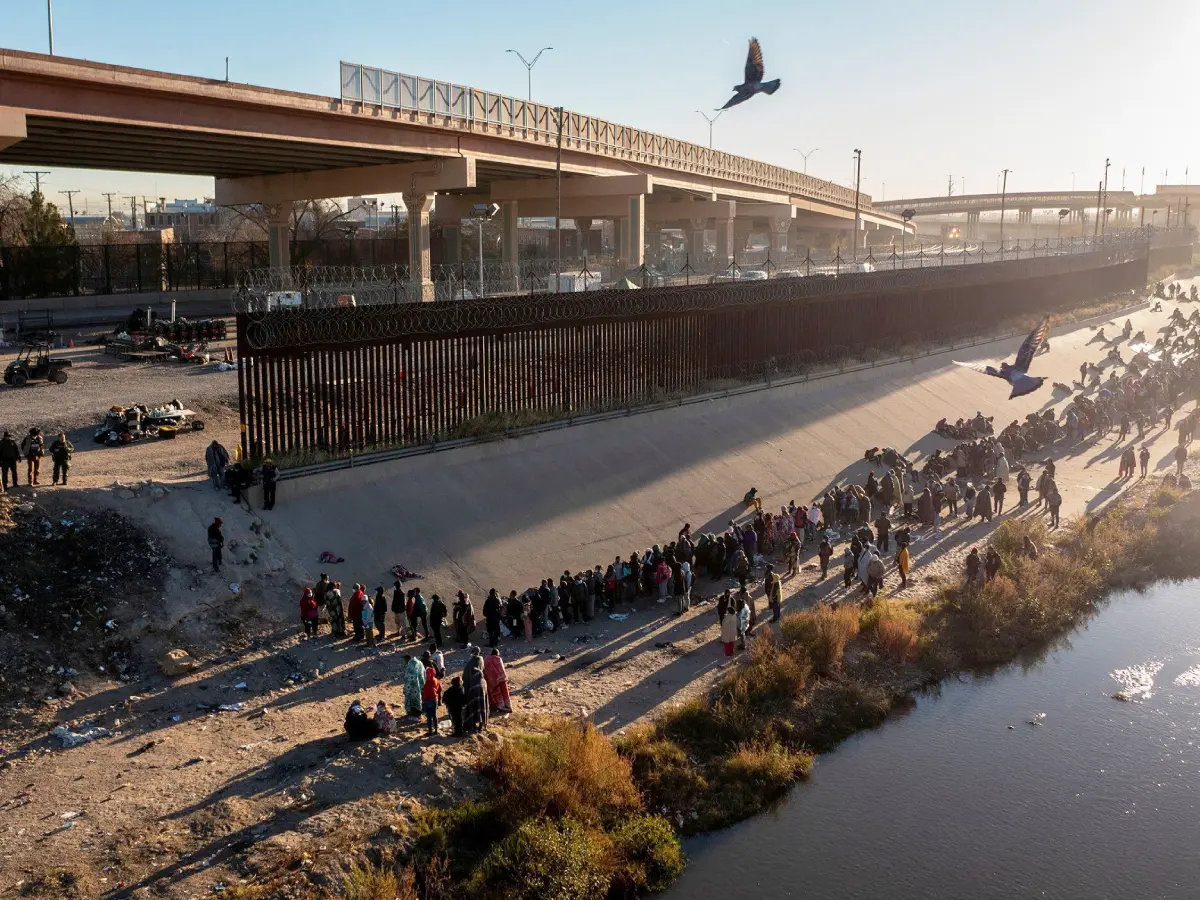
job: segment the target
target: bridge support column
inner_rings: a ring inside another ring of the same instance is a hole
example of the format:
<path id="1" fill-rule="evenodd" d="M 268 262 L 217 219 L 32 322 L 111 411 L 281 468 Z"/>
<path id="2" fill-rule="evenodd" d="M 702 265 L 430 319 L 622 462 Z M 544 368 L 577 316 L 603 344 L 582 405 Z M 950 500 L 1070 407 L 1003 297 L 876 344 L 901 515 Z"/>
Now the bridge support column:
<path id="1" fill-rule="evenodd" d="M 772 262 L 777 265 L 782 262 L 788 249 L 790 228 L 793 220 L 786 217 L 772 218 L 770 222 L 771 234 L 771 243 L 770 248 Z"/>
<path id="2" fill-rule="evenodd" d="M 405 193 L 403 197 L 407 211 L 409 232 L 409 298 L 421 302 L 427 302 L 435 299 L 435 290 L 432 278 L 430 256 L 430 213 L 433 207 L 434 193 Z"/>
<path id="3" fill-rule="evenodd" d="M 502 235 L 501 239 L 502 251 L 503 264 L 511 270 L 514 279 L 517 275 L 519 248 L 518 207 L 517 201 L 505 201 L 501 204 L 501 223 Z"/>
<path id="4" fill-rule="evenodd" d="M 746 219 L 734 219 L 734 236 L 733 258 L 735 262 L 744 261 L 746 248 L 753 228 L 753 221 Z"/>
<path id="5" fill-rule="evenodd" d="M 968 211 L 965 238 L 972 240 L 978 239 L 979 235 L 980 211 Z"/>
<path id="6" fill-rule="evenodd" d="M 630 195 L 628 204 L 629 210 L 625 258 L 629 267 L 634 268 L 642 266 L 645 262 L 645 245 L 646 237 L 645 214 L 645 194 L 640 194 Z"/>
<path id="7" fill-rule="evenodd" d="M 269 266 L 274 269 L 287 269 L 291 266 L 290 240 L 292 204 L 265 204 L 268 227 Z"/>
<path id="8" fill-rule="evenodd" d="M 589 240 L 593 221 L 591 217 L 575 217 L 574 221 L 577 233 L 577 241 L 579 249 L 579 256 L 586 262 L 589 255 Z"/>
<path id="9" fill-rule="evenodd" d="M 612 219 L 613 244 L 613 251 L 619 262 L 624 266 L 626 259 L 626 237 L 627 227 L 624 219 L 620 217 L 616 217 Z"/>
<path id="10" fill-rule="evenodd" d="M 735 238 L 734 233 L 734 220 L 718 218 L 715 222 L 716 228 L 716 236 L 714 260 L 715 265 L 720 269 L 728 268 L 732 263 L 734 259 Z"/>
<path id="11" fill-rule="evenodd" d="M 708 221 L 706 218 L 693 218 L 686 221 L 684 225 L 684 230 L 689 264 L 693 270 L 699 271 L 702 264 L 706 260 L 705 241 L 705 233 Z"/>

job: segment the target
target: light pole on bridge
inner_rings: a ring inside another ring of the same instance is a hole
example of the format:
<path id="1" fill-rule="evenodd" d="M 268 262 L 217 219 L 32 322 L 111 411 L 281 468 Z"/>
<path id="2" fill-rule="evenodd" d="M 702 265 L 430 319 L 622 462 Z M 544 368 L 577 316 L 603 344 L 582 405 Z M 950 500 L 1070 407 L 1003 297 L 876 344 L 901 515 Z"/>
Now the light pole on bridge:
<path id="1" fill-rule="evenodd" d="M 553 47 L 547 46 L 538 51 L 532 61 L 528 61 L 519 51 L 512 49 L 505 50 L 506 52 L 515 54 L 523 65 L 527 68 L 527 100 L 531 101 L 531 75 L 532 69 L 537 63 L 543 53 L 548 50 L 553 50 Z"/>
<path id="2" fill-rule="evenodd" d="M 807 152 L 802 151 L 798 148 L 792 148 L 802 156 L 804 162 L 803 165 L 803 173 L 807 174 L 807 161 L 809 157 L 819 149 L 815 147 Z"/>
<path id="3" fill-rule="evenodd" d="M 720 117 L 725 110 L 718 110 L 716 115 L 710 117 L 707 113 L 701 110 L 695 110 L 707 121 L 709 128 L 709 148 L 713 149 L 713 125 Z"/>

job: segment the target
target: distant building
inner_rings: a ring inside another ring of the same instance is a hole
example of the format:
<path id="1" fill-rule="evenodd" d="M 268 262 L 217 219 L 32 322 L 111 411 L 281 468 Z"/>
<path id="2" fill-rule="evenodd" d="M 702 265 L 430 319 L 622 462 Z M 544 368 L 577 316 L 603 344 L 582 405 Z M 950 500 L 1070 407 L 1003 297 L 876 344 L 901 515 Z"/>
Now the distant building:
<path id="1" fill-rule="evenodd" d="M 158 230 L 173 228 L 180 239 L 187 240 L 189 235 L 217 226 L 222 222 L 223 210 L 211 202 L 191 199 L 167 201 L 163 197 L 159 203 L 145 207 L 141 224 L 145 229 Z"/>

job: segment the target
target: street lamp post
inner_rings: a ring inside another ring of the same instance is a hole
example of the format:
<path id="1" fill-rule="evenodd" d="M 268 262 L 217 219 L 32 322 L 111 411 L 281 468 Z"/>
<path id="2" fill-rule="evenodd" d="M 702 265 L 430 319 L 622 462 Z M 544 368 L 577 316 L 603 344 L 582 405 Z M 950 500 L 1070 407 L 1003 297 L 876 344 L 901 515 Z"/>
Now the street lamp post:
<path id="1" fill-rule="evenodd" d="M 860 204 L 861 170 L 862 152 L 859 148 L 854 150 L 856 165 L 855 194 L 855 211 L 853 245 L 853 256 L 855 261 L 857 261 L 858 246 L 860 222 L 861 221 Z"/>
<path id="2" fill-rule="evenodd" d="M 537 63 L 543 53 L 547 50 L 553 50 L 553 47 L 548 46 L 541 49 L 534 57 L 532 61 L 528 61 L 519 51 L 512 49 L 505 50 L 506 52 L 515 54 L 523 65 L 527 68 L 527 99 L 531 102 L 531 75 L 532 69 Z"/>
<path id="3" fill-rule="evenodd" d="M 54 55 L 54 40 L 53 21 L 52 0 L 47 0 L 48 31 L 49 43 L 49 55 Z"/>
<path id="4" fill-rule="evenodd" d="M 1104 173 L 1102 198 L 1101 205 L 1102 209 L 1107 207 L 1107 195 L 1108 173 L 1110 165 L 1110 159 L 1106 157 Z M 1106 232 L 1107 218 L 1107 213 L 1105 213 L 1101 225 L 1102 233 Z"/>
<path id="5" fill-rule="evenodd" d="M 903 269 L 906 264 L 906 240 L 908 224 L 915 215 L 915 210 L 910 208 L 902 211 L 901 215 L 903 223 L 902 228 L 902 260 L 901 265 Z"/>
<path id="6" fill-rule="evenodd" d="M 478 298 L 483 298 L 485 290 L 483 246 L 483 235 L 484 223 L 496 215 L 500 207 L 494 203 L 477 203 L 472 206 L 472 216 L 475 220 L 478 228 L 479 288 Z"/>
<path id="7" fill-rule="evenodd" d="M 709 148 L 712 149 L 713 145 L 713 126 L 716 120 L 719 119 L 724 110 L 718 110 L 716 115 L 710 117 L 707 113 L 701 110 L 695 110 L 707 121 L 709 128 Z"/>
<path id="8" fill-rule="evenodd" d="M 1006 195 L 1007 176 L 1012 170 L 1005 168 L 1002 171 L 1003 182 L 1002 180 L 1001 199 L 1000 222 L 999 234 L 1001 259 L 1003 259 L 1004 249 L 1004 222 Z"/>
<path id="9" fill-rule="evenodd" d="M 803 173 L 807 175 L 807 160 L 809 156 L 816 152 L 820 148 L 814 148 L 806 152 L 803 151 L 797 148 L 792 148 L 803 157 Z"/>

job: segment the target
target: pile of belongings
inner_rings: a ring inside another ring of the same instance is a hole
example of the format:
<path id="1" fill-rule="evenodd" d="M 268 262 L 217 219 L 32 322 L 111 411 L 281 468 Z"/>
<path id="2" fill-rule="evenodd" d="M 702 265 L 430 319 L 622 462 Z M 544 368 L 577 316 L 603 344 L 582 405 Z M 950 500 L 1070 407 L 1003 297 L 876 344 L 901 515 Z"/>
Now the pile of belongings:
<path id="1" fill-rule="evenodd" d="M 173 400 L 164 406 L 151 409 L 142 404 L 134 404 L 126 407 L 114 405 L 105 414 L 104 422 L 94 432 L 94 442 L 111 446 L 123 445 L 147 438 L 157 438 L 163 426 L 176 427 L 182 423 L 183 416 L 172 416 L 172 412 L 183 412 L 184 406 L 177 400 Z M 197 430 L 203 430 L 203 423 L 193 422 L 192 427 Z"/>

